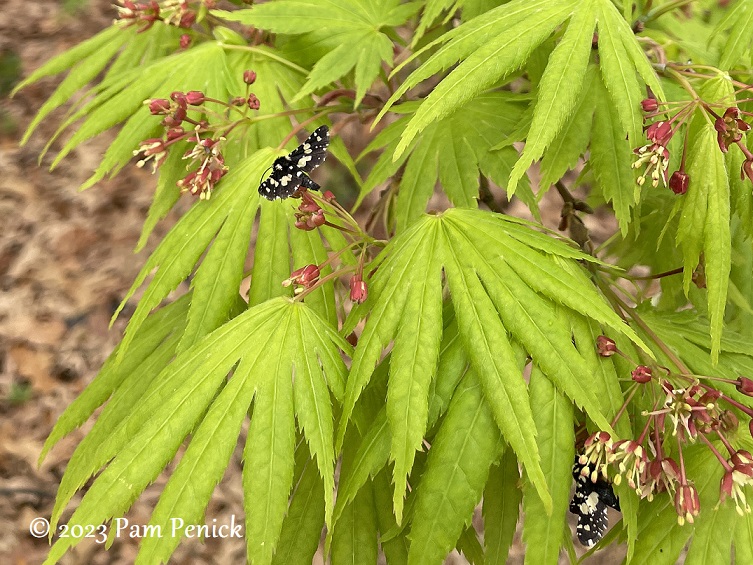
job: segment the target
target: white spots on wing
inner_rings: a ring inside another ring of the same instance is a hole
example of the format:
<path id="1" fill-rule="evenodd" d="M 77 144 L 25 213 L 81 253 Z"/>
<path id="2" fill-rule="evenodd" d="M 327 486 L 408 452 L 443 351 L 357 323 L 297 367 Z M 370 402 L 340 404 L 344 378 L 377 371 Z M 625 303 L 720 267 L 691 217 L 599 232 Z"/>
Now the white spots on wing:
<path id="1" fill-rule="evenodd" d="M 275 169 L 279 171 L 280 170 L 282 170 L 282 166 L 280 164 L 276 164 L 278 165 L 275 165 Z"/>
<path id="2" fill-rule="evenodd" d="M 280 178 L 280 184 L 284 187 L 288 185 L 292 180 L 292 174 L 288 174 Z"/>
<path id="3" fill-rule="evenodd" d="M 596 509 L 599 501 L 599 496 L 597 492 L 592 492 L 587 496 L 585 503 L 587 505 L 589 513 L 593 513 Z"/>
<path id="4" fill-rule="evenodd" d="M 300 169 L 306 166 L 307 162 L 311 160 L 313 158 L 309 155 L 304 155 L 298 160 L 297 165 Z"/>

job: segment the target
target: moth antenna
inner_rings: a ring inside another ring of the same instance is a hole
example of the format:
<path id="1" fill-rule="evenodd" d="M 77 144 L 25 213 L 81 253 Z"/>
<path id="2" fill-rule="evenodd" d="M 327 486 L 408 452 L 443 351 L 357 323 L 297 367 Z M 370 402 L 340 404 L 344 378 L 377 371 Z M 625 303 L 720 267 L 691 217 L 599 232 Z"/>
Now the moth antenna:
<path id="1" fill-rule="evenodd" d="M 270 166 L 263 172 L 260 178 L 259 183 L 260 185 L 263 181 L 262 180 L 264 176 L 267 172 L 273 168 L 273 166 Z"/>

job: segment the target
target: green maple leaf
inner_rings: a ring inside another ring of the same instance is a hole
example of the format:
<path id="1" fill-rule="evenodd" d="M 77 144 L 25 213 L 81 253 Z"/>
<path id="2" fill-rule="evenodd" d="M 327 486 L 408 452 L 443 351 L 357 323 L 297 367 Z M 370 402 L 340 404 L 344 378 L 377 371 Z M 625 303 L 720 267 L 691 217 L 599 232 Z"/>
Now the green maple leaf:
<path id="1" fill-rule="evenodd" d="M 390 458 L 394 460 L 394 504 L 397 517 L 401 519 L 406 476 L 412 468 L 415 451 L 420 447 L 429 420 L 428 396 L 439 358 L 442 322 L 442 266 L 446 274 L 460 336 L 504 438 L 516 452 L 547 509 L 551 503 L 540 467 L 534 426 L 525 385 L 516 358 L 515 348 L 522 346 L 555 385 L 605 429 L 610 429 L 600 400 L 582 382 L 581 375 L 588 374 L 587 362 L 573 345 L 570 327 L 555 311 L 560 308 L 570 309 L 641 342 L 616 316 L 572 261 L 584 255 L 517 222 L 474 210 L 452 209 L 439 216 L 425 216 L 387 246 L 372 283 L 368 302 L 354 309 L 343 330 L 347 334 L 368 311 L 370 315 L 356 349 L 346 392 L 337 445 L 341 447 L 347 423 L 383 349 L 394 340 L 391 356 L 386 416 L 391 432 Z"/>
<path id="2" fill-rule="evenodd" d="M 94 481 L 68 523 L 73 524 L 101 523 L 124 514 L 135 498 L 165 467 L 189 433 L 192 437 L 187 450 L 168 481 L 149 523 L 166 529 L 175 516 L 190 524 L 199 521 L 236 445 L 240 428 L 253 400 L 253 412 L 245 451 L 244 482 L 248 560 L 269 564 L 281 532 L 293 480 L 296 421 L 314 459 L 324 487 L 326 522 L 331 520 L 334 498 L 334 432 L 330 395 L 342 397 L 346 369 L 339 352 L 350 348 L 312 308 L 283 297 L 265 302 L 246 311 L 184 351 L 156 375 L 130 411 L 114 424 L 111 436 L 98 445 L 82 443 L 79 448 L 114 454 L 113 458 Z M 166 562 L 181 538 L 166 536 L 144 539 L 137 562 Z M 55 563 L 77 540 L 63 537 L 53 545 L 46 563 Z M 52 521 L 58 520 L 65 504 L 59 501 Z M 232 368 L 232 378 L 225 379 Z"/>
<path id="3" fill-rule="evenodd" d="M 382 29 L 402 25 L 419 7 L 418 3 L 400 4 L 399 0 L 325 0 L 321 1 L 301 0 L 283 0 L 258 5 L 250 9 L 233 12 L 212 12 L 223 18 L 282 34 L 296 35 L 309 33 L 314 42 L 321 42 L 328 46 L 328 53 L 315 64 L 309 75 L 306 83 L 296 96 L 296 101 L 343 77 L 353 69 L 356 88 L 356 106 L 379 74 L 383 61 L 390 67 L 393 63 L 393 42 Z"/>

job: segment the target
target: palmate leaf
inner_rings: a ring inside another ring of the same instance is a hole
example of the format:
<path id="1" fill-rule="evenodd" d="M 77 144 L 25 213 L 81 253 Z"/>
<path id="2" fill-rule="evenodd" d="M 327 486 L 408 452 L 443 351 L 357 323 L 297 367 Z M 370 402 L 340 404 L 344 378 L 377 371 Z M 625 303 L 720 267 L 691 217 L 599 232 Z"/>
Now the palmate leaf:
<path id="1" fill-rule="evenodd" d="M 386 408 L 382 406 L 383 396 L 379 397 L 380 409 L 372 414 L 359 414 L 359 408 L 364 399 L 363 394 L 354 412 L 354 419 L 358 424 L 359 416 L 363 416 L 368 425 L 363 427 L 360 441 L 353 445 L 346 442 L 343 447 L 343 460 L 348 462 L 341 470 L 333 521 L 335 525 L 345 506 L 354 498 L 356 493 L 366 482 L 368 478 L 388 472 L 384 468 L 389 458 L 391 441 Z M 436 373 L 436 378 L 432 381 L 429 393 L 429 412 L 427 429 L 431 429 L 448 407 L 455 389 L 466 371 L 468 364 L 468 358 L 464 350 L 455 324 L 451 324 L 445 329 L 440 347 L 440 356 Z M 373 380 L 382 378 L 381 373 L 386 372 L 388 360 L 384 360 L 377 368 Z M 390 497 L 390 517 L 393 511 L 392 497 Z"/>
<path id="2" fill-rule="evenodd" d="M 43 461 L 47 453 L 59 440 L 88 419 L 97 407 L 101 406 L 132 372 L 137 372 L 143 375 L 145 370 L 134 370 L 160 347 L 165 347 L 165 339 L 171 334 L 181 335 L 180 327 L 185 321 L 190 296 L 186 295 L 179 300 L 155 312 L 148 317 L 134 338 L 129 356 L 121 363 L 117 363 L 117 348 L 107 359 L 96 377 L 59 417 L 40 454 L 39 463 Z"/>
<path id="3" fill-rule="evenodd" d="M 150 311 L 154 308 L 190 274 L 196 263 L 223 225 L 234 207 L 238 206 L 245 210 L 249 201 L 258 202 L 256 183 L 266 167 L 273 159 L 274 151 L 267 149 L 256 153 L 244 163 L 227 174 L 213 198 L 193 207 L 172 229 L 149 258 L 126 295 L 115 316 L 156 267 L 153 277 L 130 321 L 121 344 L 120 357 L 127 350 L 133 335 Z M 237 266 L 242 266 L 243 260 L 236 260 L 227 265 L 232 279 L 237 278 Z M 225 288 L 223 295 L 216 295 L 224 301 L 237 294 L 237 285 L 231 288 Z"/>
<path id="4" fill-rule="evenodd" d="M 547 508 L 551 506 L 539 463 L 534 424 L 525 384 L 517 359 L 518 342 L 541 368 L 549 379 L 591 417 L 603 429 L 610 429 L 600 403 L 581 377 L 589 371 L 586 362 L 572 343 L 570 327 L 556 311 L 559 302 L 566 312 L 575 311 L 641 343 L 638 337 L 613 313 L 572 259 L 585 258 L 579 251 L 536 232 L 520 222 L 472 210 L 452 209 L 439 216 L 425 216 L 387 246 L 373 280 L 369 300 L 352 312 L 342 331 L 349 333 L 365 312 L 371 313 L 357 346 L 346 392 L 337 445 L 342 445 L 342 437 L 361 391 L 369 381 L 380 354 L 390 341 L 396 341 L 391 357 L 386 413 L 392 438 L 390 452 L 395 464 L 395 515 L 401 516 L 405 474 L 411 470 L 412 453 L 419 445 L 428 425 L 427 396 L 439 356 L 440 300 L 440 265 L 445 269 L 461 341 L 482 384 L 485 396 L 503 435 L 518 456 Z M 417 320 L 417 316 L 432 321 L 431 325 Z M 404 335 L 407 327 L 413 335 Z"/>
<path id="5" fill-rule="evenodd" d="M 586 0 L 577 4 L 570 19 L 563 37 L 551 54 L 538 87 L 538 95 L 524 151 L 513 169 L 508 190 L 513 194 L 518 181 L 533 162 L 539 159 L 564 125 L 576 106 L 582 89 L 590 56 L 594 30 L 596 25 L 596 12 L 593 0 Z"/>
<path id="6" fill-rule="evenodd" d="M 720 22 L 714 31 L 718 32 L 729 28 L 729 33 L 719 61 L 719 68 L 728 70 L 741 63 L 742 56 L 750 47 L 753 36 L 753 2 L 749 0 L 737 0 L 727 16 Z"/>
<path id="7" fill-rule="evenodd" d="M 553 3 L 549 2 L 515 0 L 488 12 L 480 22 L 473 20 L 444 35 L 442 41 L 449 41 L 411 75 L 393 95 L 383 109 L 379 117 L 407 90 L 435 73 L 462 59 L 460 64 L 434 88 L 411 120 L 395 150 L 394 157 L 398 157 L 405 151 L 416 136 L 434 121 L 452 113 L 483 90 L 491 87 L 503 78 L 523 65 L 533 49 L 547 38 L 571 13 L 576 3 L 569 1 Z"/>
<path id="8" fill-rule="evenodd" d="M 294 491 L 283 523 L 277 548 L 272 561 L 273 565 L 310 565 L 318 547 L 325 518 L 325 509 L 323 483 L 315 464 L 304 440 L 299 439 L 295 456 Z"/>
<path id="9" fill-rule="evenodd" d="M 421 137 L 416 140 L 406 158 L 393 162 L 392 155 L 402 132 L 409 122 L 410 116 L 403 117 L 386 128 L 364 151 L 358 160 L 375 149 L 384 148 L 359 194 L 359 204 L 368 193 L 394 173 L 405 162 L 405 170 L 402 176 L 396 204 L 397 230 L 402 231 L 424 212 L 438 179 L 452 204 L 461 207 L 476 207 L 479 189 L 479 175 L 484 174 L 503 189 L 508 184 L 509 172 L 518 155 L 511 147 L 501 151 L 490 151 L 500 139 L 514 130 L 521 118 L 523 97 L 506 93 L 498 92 L 480 95 L 454 113 L 428 126 Z M 526 183 L 521 190 L 521 199 L 534 208 L 534 196 Z"/>
<path id="10" fill-rule="evenodd" d="M 574 169 L 580 156 L 584 154 L 589 144 L 590 139 L 595 105 L 597 101 L 594 84 L 597 80 L 596 65 L 590 65 L 587 71 L 580 96 L 569 120 L 564 124 L 561 132 L 552 142 L 541 160 L 541 168 L 540 195 L 551 185 L 562 178 L 568 169 Z"/>
<path id="11" fill-rule="evenodd" d="M 619 116 L 622 132 L 628 136 L 631 146 L 637 146 L 641 136 L 642 117 L 640 113 L 640 100 L 644 97 L 634 63 L 629 58 L 625 42 L 635 40 L 631 29 L 629 39 L 625 37 L 624 27 L 629 27 L 615 6 L 608 0 L 598 0 L 600 6 L 598 47 L 600 58 L 600 67 L 603 81 Z"/>
<path id="12" fill-rule="evenodd" d="M 199 520 L 236 444 L 239 428 L 254 397 L 254 408 L 245 455 L 244 480 L 247 520 L 246 527 L 250 561 L 270 563 L 280 531 L 292 482 L 296 416 L 325 485 L 324 499 L 331 513 L 334 481 L 334 458 L 329 387 L 337 398 L 343 392 L 345 368 L 338 351 L 349 347 L 311 308 L 282 297 L 249 309 L 176 357 L 153 381 L 121 425 L 132 430 L 128 440 L 94 482 L 68 524 L 99 523 L 122 515 L 146 486 L 161 472 L 190 431 L 194 433 L 187 450 L 169 481 L 151 519 L 153 524 L 169 528 L 170 517 L 183 517 L 188 525 Z M 143 544 L 141 561 L 167 560 L 179 540 L 168 535 Z M 63 538 L 54 545 L 46 561 L 53 564 L 76 540 Z M 235 366 L 233 376 L 226 382 L 226 374 Z"/>
<path id="13" fill-rule="evenodd" d="M 297 35 L 313 32 L 329 46 L 329 53 L 319 60 L 310 72 L 307 82 L 295 97 L 300 99 L 346 75 L 351 69 L 355 68 L 356 97 L 355 104 L 359 104 L 367 90 L 378 76 L 383 61 L 392 66 L 393 56 L 393 47 L 391 39 L 380 28 L 402 25 L 419 7 L 418 3 L 400 4 L 398 0 L 381 0 L 376 2 L 363 0 L 329 0 L 317 2 L 310 0 L 283 0 L 257 5 L 250 9 L 232 12 L 212 11 L 219 17 L 281 34 Z M 352 45 L 358 45 L 358 49 L 353 49 Z"/>

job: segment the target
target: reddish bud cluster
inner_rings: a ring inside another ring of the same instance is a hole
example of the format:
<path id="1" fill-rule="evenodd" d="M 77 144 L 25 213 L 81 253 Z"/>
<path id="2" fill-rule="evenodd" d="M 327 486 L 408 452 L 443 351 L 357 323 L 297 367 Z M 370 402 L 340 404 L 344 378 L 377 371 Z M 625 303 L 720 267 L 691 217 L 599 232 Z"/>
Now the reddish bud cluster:
<path id="1" fill-rule="evenodd" d="M 116 6 L 119 18 L 126 22 L 126 27 L 133 25 L 140 25 L 139 33 L 143 32 L 151 28 L 155 22 L 162 19 L 160 13 L 160 5 L 154 0 L 147 2 L 134 2 L 131 0 L 120 0 L 121 6 Z"/>
<path id="2" fill-rule="evenodd" d="M 260 106 L 260 102 L 256 95 L 252 93 L 248 95 L 247 104 L 251 110 L 259 110 Z"/>
<path id="3" fill-rule="evenodd" d="M 190 45 L 192 41 L 191 35 L 187 34 L 182 34 L 179 40 L 179 44 L 181 49 L 187 49 Z"/>
<path id="4" fill-rule="evenodd" d="M 305 231 L 310 231 L 324 224 L 326 220 L 323 210 L 306 191 L 301 191 L 301 195 L 302 201 L 298 208 L 298 212 L 295 213 L 296 218 L 295 227 Z"/>
<path id="5" fill-rule="evenodd" d="M 649 112 L 655 112 L 658 108 L 658 101 L 653 98 L 648 98 L 641 101 L 641 106 L 643 111 L 648 113 Z"/>

